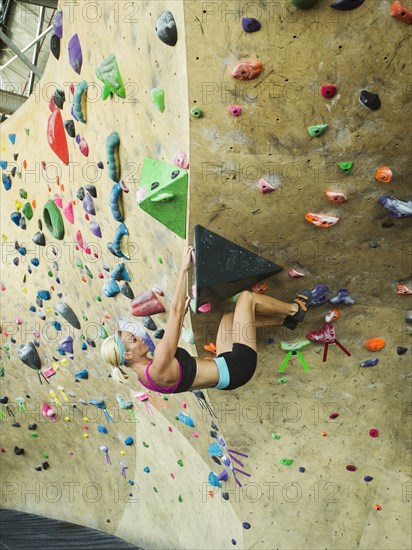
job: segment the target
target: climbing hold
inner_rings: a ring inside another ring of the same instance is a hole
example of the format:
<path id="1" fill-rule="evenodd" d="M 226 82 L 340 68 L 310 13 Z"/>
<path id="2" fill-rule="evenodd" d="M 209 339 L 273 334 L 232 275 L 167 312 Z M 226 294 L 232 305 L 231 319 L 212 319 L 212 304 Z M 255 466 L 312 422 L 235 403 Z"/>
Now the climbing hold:
<path id="1" fill-rule="evenodd" d="M 258 182 L 260 192 L 263 194 L 271 193 L 272 192 L 276 190 L 276 188 L 274 187 L 263 178 L 260 178 Z"/>
<path id="2" fill-rule="evenodd" d="M 144 316 L 146 317 L 142 317 L 141 321 L 144 327 L 149 330 L 153 331 L 157 329 L 156 323 L 153 320 L 150 316 Z"/>
<path id="3" fill-rule="evenodd" d="M 88 373 L 87 369 L 82 369 L 82 370 L 75 373 L 76 378 L 83 379 L 88 379 Z"/>
<path id="4" fill-rule="evenodd" d="M 374 111 L 379 109 L 381 105 L 381 102 L 378 94 L 375 94 L 366 90 L 362 90 L 360 95 L 359 100 L 361 104 L 362 105 L 370 110 Z"/>
<path id="5" fill-rule="evenodd" d="M 193 107 L 190 112 L 191 116 L 195 118 L 201 118 L 203 115 L 203 111 L 198 107 Z"/>
<path id="6" fill-rule="evenodd" d="M 402 355 L 408 351 L 408 348 L 402 347 L 403 346 L 398 346 L 397 349 L 397 353 L 398 355 Z"/>
<path id="7" fill-rule="evenodd" d="M 321 95 L 325 98 L 331 98 L 335 96 L 337 92 L 337 88 L 336 85 L 329 83 L 325 84 L 323 84 L 321 88 Z"/>
<path id="8" fill-rule="evenodd" d="M 378 199 L 378 203 L 389 210 L 390 217 L 395 218 L 407 217 L 412 215 L 412 200 L 408 201 L 402 201 L 392 196 L 387 195 L 383 195 Z"/>
<path id="9" fill-rule="evenodd" d="M 66 218 L 69 222 L 69 223 L 74 224 L 74 220 L 73 203 L 71 200 L 63 209 L 63 213 Z"/>
<path id="10" fill-rule="evenodd" d="M 304 473 L 305 472 L 305 468 L 303 467 L 299 467 L 299 472 Z"/>
<path id="11" fill-rule="evenodd" d="M 256 61 L 252 62 L 242 62 L 237 65 L 232 72 L 232 76 L 237 79 L 242 80 L 249 80 L 257 78 L 261 73 L 263 66 L 260 61 Z"/>
<path id="12" fill-rule="evenodd" d="M 375 510 L 380 511 L 382 510 L 382 506 L 378 504 L 375 504 L 373 507 Z"/>
<path id="13" fill-rule="evenodd" d="M 165 226 L 182 238 L 186 237 L 186 220 L 188 179 L 187 172 L 182 169 L 176 171 L 175 166 L 156 160 L 147 157 L 144 159 L 139 188 L 136 195 L 137 202 L 142 209 Z M 160 184 L 155 188 L 151 187 L 154 182 Z M 163 202 L 163 198 L 168 199 Z"/>
<path id="14" fill-rule="evenodd" d="M 81 138 L 80 142 L 79 140 L 79 148 L 80 152 L 85 156 L 88 157 L 89 153 L 89 148 L 87 142 L 84 138 Z"/>
<path id="15" fill-rule="evenodd" d="M 379 435 L 379 431 L 376 429 L 374 428 L 369 431 L 369 435 L 374 438 L 378 437 Z"/>
<path id="16" fill-rule="evenodd" d="M 322 328 L 323 329 L 311 331 L 306 334 L 306 338 L 312 341 L 324 343 L 334 343 L 336 339 L 335 334 L 335 330 L 334 325 L 326 322 Z"/>
<path id="17" fill-rule="evenodd" d="M 118 264 L 113 270 L 110 276 L 111 278 L 116 280 L 119 281 L 131 281 L 131 279 L 124 262 Z"/>
<path id="18" fill-rule="evenodd" d="M 332 202 L 337 203 L 342 203 L 347 201 L 347 197 L 344 193 L 331 191 L 326 191 L 325 194 L 328 199 Z"/>
<path id="19" fill-rule="evenodd" d="M 176 153 L 174 157 L 173 156 L 173 161 L 175 165 L 180 167 L 186 170 L 189 168 L 189 161 L 187 156 L 185 152 L 179 151 L 181 152 Z"/>
<path id="20" fill-rule="evenodd" d="M 54 14 L 51 24 L 52 22 L 53 29 L 55 34 L 61 39 L 63 36 L 63 13 L 62 11 L 58 11 Z"/>
<path id="21" fill-rule="evenodd" d="M 12 181 L 7 175 L 3 173 L 2 176 L 2 181 L 4 185 L 6 191 L 10 190 L 12 185 Z"/>
<path id="22" fill-rule="evenodd" d="M 124 444 L 128 446 L 135 444 L 134 443 L 134 441 L 133 437 L 129 436 L 124 440 Z"/>
<path id="23" fill-rule="evenodd" d="M 349 161 L 345 162 L 339 162 L 338 165 L 341 170 L 348 176 L 353 165 L 353 163 L 352 161 Z"/>
<path id="24" fill-rule="evenodd" d="M 48 142 L 50 146 L 53 151 L 60 159 L 65 165 L 69 165 L 69 155 L 67 141 L 61 113 L 57 108 L 56 110 L 52 112 L 48 120 L 47 132 L 47 136 Z"/>
<path id="25" fill-rule="evenodd" d="M 109 203 L 113 217 L 116 221 L 120 222 L 124 222 L 124 217 L 122 203 L 122 195 L 123 191 L 122 187 L 119 183 L 115 183 L 113 186 L 110 194 Z"/>
<path id="26" fill-rule="evenodd" d="M 217 487 L 221 487 L 221 484 L 219 480 L 217 475 L 213 472 L 210 472 L 208 476 L 208 483 L 213 486 Z"/>
<path id="27" fill-rule="evenodd" d="M 153 332 L 153 337 L 156 339 L 162 339 L 164 335 L 165 332 L 164 329 L 160 328 Z"/>
<path id="28" fill-rule="evenodd" d="M 411 295 L 412 293 L 412 289 L 410 289 L 407 285 L 403 284 L 397 284 L 396 289 L 397 295 Z"/>
<path id="29" fill-rule="evenodd" d="M 82 202 L 82 205 L 84 209 L 87 213 L 91 215 L 95 215 L 96 214 L 92 197 L 89 193 L 87 193 L 84 198 Z"/>
<path id="30" fill-rule="evenodd" d="M 161 88 L 153 88 L 151 91 L 151 98 L 153 103 L 156 107 L 159 112 L 163 113 L 165 109 L 164 94 L 164 90 Z"/>
<path id="31" fill-rule="evenodd" d="M 243 522 L 242 525 L 243 528 L 247 530 L 250 529 L 251 525 L 247 522 Z"/>
<path id="32" fill-rule="evenodd" d="M 316 4 L 317 0 L 289 0 L 290 3 L 299 8 L 304 9 L 308 9 L 312 7 Z"/>
<path id="33" fill-rule="evenodd" d="M 120 142 L 120 138 L 118 132 L 113 132 L 107 137 L 106 144 L 106 151 L 108 166 L 108 174 L 111 179 L 117 183 L 120 178 L 120 168 L 119 153 L 118 151 Z"/>
<path id="34" fill-rule="evenodd" d="M 369 476 L 365 476 L 364 479 L 364 481 L 369 482 L 373 480 L 373 477 Z"/>
<path id="35" fill-rule="evenodd" d="M 371 338 L 365 341 L 365 346 L 368 350 L 372 351 L 376 351 L 380 350 L 384 347 L 386 342 L 383 338 Z"/>
<path id="36" fill-rule="evenodd" d="M 261 23 L 256 19 L 255 18 L 251 18 L 243 17 L 242 20 L 242 27 L 244 31 L 250 33 L 258 31 L 261 27 Z"/>
<path id="37" fill-rule="evenodd" d="M 132 300 L 131 305 L 131 311 L 132 315 L 140 317 L 145 316 L 152 315 L 166 311 L 163 306 L 156 296 L 154 292 L 150 290 L 146 290 L 141 293 Z"/>
<path id="38" fill-rule="evenodd" d="M 383 166 L 378 168 L 375 174 L 375 179 L 384 183 L 388 183 L 391 181 L 393 174 L 392 170 L 387 166 Z"/>
<path id="39" fill-rule="evenodd" d="M 98 425 L 98 431 L 101 433 L 107 433 L 107 429 L 106 427 L 102 425 Z"/>
<path id="40" fill-rule="evenodd" d="M 378 363 L 379 359 L 378 358 L 374 358 L 372 359 L 366 360 L 360 363 L 360 366 L 363 367 L 370 367 L 374 366 Z"/>
<path id="41" fill-rule="evenodd" d="M 294 459 L 280 458 L 279 461 L 282 464 L 288 466 L 292 465 L 294 461 L 292 460 Z"/>
<path id="42" fill-rule="evenodd" d="M 17 455 L 23 455 L 25 451 L 24 452 L 24 448 L 20 448 L 16 446 L 14 448 L 14 453 Z"/>
<path id="43" fill-rule="evenodd" d="M 73 120 L 69 119 L 69 120 L 64 121 L 64 127 L 67 133 L 70 137 L 74 138 L 76 134 L 75 129 L 75 125 Z"/>
<path id="44" fill-rule="evenodd" d="M 129 260 L 128 252 L 127 239 L 129 232 L 125 224 L 121 223 L 116 231 L 113 241 L 108 243 L 107 246 L 110 252 L 117 257 L 121 257 Z M 125 237 L 124 244 L 123 241 L 124 236 Z"/>
<path id="45" fill-rule="evenodd" d="M 272 438 L 276 440 L 278 440 L 282 437 L 281 436 L 275 433 L 272 433 Z"/>
<path id="46" fill-rule="evenodd" d="M 64 238 L 64 230 L 63 219 L 60 212 L 58 208 L 53 200 L 49 199 L 46 203 L 43 209 L 43 218 L 47 228 L 50 232 L 56 239 L 61 240 Z"/>
<path id="47" fill-rule="evenodd" d="M 347 471 L 351 471 L 353 472 L 357 470 L 357 468 L 353 465 L 347 465 L 346 468 Z"/>
<path id="48" fill-rule="evenodd" d="M 341 317 L 341 313 L 339 309 L 335 308 L 334 308 L 328 312 L 325 316 L 325 321 L 328 323 L 333 322 L 337 320 Z"/>
<path id="49" fill-rule="evenodd" d="M 11 221 L 13 221 L 19 228 L 20 224 L 20 221 L 22 217 L 20 213 L 18 212 L 13 212 L 10 216 Z"/>
<path id="50" fill-rule="evenodd" d="M 346 288 L 343 288 L 339 289 L 338 294 L 332 298 L 331 297 L 328 301 L 333 304 L 343 303 L 347 305 L 352 305 L 356 302 L 349 296 L 348 291 Z"/>
<path id="51" fill-rule="evenodd" d="M 328 127 L 328 125 L 326 124 L 320 124 L 312 126 L 311 126 L 307 128 L 308 131 L 311 137 L 318 137 L 324 133 Z"/>
<path id="52" fill-rule="evenodd" d="M 193 420 L 190 416 L 185 414 L 181 411 L 179 411 L 178 414 L 178 419 L 183 423 L 193 428 L 194 426 L 195 428 L 195 424 Z"/>
<path id="53" fill-rule="evenodd" d="M 16 139 L 16 134 L 12 133 L 11 133 L 7 135 L 9 136 L 8 137 L 10 141 L 13 145 L 15 145 Z"/>
<path id="54" fill-rule="evenodd" d="M 155 29 L 158 37 L 163 43 L 172 47 L 176 45 L 178 36 L 177 31 L 176 23 L 172 13 L 169 11 L 165 11 L 161 13 L 157 20 Z"/>
<path id="55" fill-rule="evenodd" d="M 60 39 L 56 34 L 52 34 L 51 36 L 50 43 L 50 49 L 54 57 L 58 60 L 60 56 Z"/>
<path id="56" fill-rule="evenodd" d="M 86 111 L 87 103 L 87 92 L 88 86 L 87 81 L 83 80 L 76 86 L 73 98 L 73 113 L 77 120 L 85 124 L 87 120 L 87 109 Z"/>
<path id="57" fill-rule="evenodd" d="M 63 109 L 64 104 L 65 100 L 65 94 L 64 90 L 56 89 L 53 95 L 53 99 L 54 103 L 59 109 Z"/>
<path id="58" fill-rule="evenodd" d="M 75 328 L 80 329 L 81 327 L 79 320 L 77 316 L 68 304 L 64 302 L 58 302 L 55 306 L 56 309 L 61 316 L 70 324 Z"/>
<path id="59" fill-rule="evenodd" d="M 240 106 L 233 105 L 229 107 L 229 112 L 235 117 L 237 117 L 241 115 L 242 109 Z"/>
<path id="60" fill-rule="evenodd" d="M 309 222 L 318 227 L 328 228 L 338 223 L 340 219 L 339 217 L 313 213 L 307 213 L 304 218 Z"/>
<path id="61" fill-rule="evenodd" d="M 48 404 L 47 403 L 43 403 L 42 406 L 42 415 L 46 418 L 48 418 L 52 421 L 57 421 L 56 414 L 52 407 Z"/>
<path id="62" fill-rule="evenodd" d="M 117 62 L 116 58 L 114 54 L 110 54 L 107 58 L 102 61 L 97 67 L 95 72 L 98 79 L 102 81 L 104 84 L 102 91 L 102 99 L 106 100 L 111 93 L 117 95 L 123 99 L 126 98 L 126 94 L 123 82 Z"/>
<path id="63" fill-rule="evenodd" d="M 397 19 L 406 23 L 407 24 L 412 24 L 412 11 L 398 1 L 396 1 L 392 3 L 391 8 L 391 16 Z"/>
<path id="64" fill-rule="evenodd" d="M 305 276 L 305 273 L 298 271 L 294 268 L 293 267 L 288 271 L 288 275 L 292 278 L 300 278 Z"/>
<path id="65" fill-rule="evenodd" d="M 38 353 L 36 347 L 33 342 L 28 342 L 19 346 L 18 355 L 21 361 L 26 365 L 35 370 L 41 370 L 41 361 Z"/>
<path id="66" fill-rule="evenodd" d="M 76 73 L 80 74 L 83 60 L 81 47 L 78 35 L 74 34 L 70 40 L 68 44 L 68 48 L 69 60 L 70 64 Z"/>
<path id="67" fill-rule="evenodd" d="M 110 279 L 104 284 L 103 289 L 104 294 L 108 297 L 113 297 L 119 293 L 120 293 L 120 288 L 118 284 L 115 280 L 111 279 Z"/>
<path id="68" fill-rule="evenodd" d="M 282 384 L 287 383 L 288 379 L 287 381 L 287 378 L 284 377 L 278 380 L 278 384 Z"/>
<path id="69" fill-rule="evenodd" d="M 330 4 L 330 7 L 339 10 L 350 10 L 355 9 L 361 5 L 364 1 L 365 0 L 337 0 L 332 4 Z"/>
<path id="70" fill-rule="evenodd" d="M 330 419 L 335 419 L 339 417 L 339 413 L 335 412 L 333 414 L 332 412 L 329 416 Z"/>
<path id="71" fill-rule="evenodd" d="M 60 342 L 60 348 L 65 352 L 71 354 L 73 354 L 73 340 L 72 336 L 68 336 Z"/>
<path id="72" fill-rule="evenodd" d="M 128 282 L 125 282 L 120 288 L 120 290 L 121 294 L 128 298 L 132 300 L 134 298 L 134 294 Z"/>

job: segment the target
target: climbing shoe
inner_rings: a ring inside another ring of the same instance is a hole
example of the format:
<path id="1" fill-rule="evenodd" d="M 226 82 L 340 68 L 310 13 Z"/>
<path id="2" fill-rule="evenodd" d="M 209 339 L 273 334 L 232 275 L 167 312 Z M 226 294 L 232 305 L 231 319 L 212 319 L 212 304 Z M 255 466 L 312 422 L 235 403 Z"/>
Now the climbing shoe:
<path id="1" fill-rule="evenodd" d="M 296 295 L 292 303 L 296 303 L 299 309 L 295 314 L 286 316 L 286 317 L 282 325 L 291 330 L 295 330 L 299 322 L 303 320 L 306 314 L 308 302 L 312 299 L 312 292 L 309 290 L 304 290 Z"/>

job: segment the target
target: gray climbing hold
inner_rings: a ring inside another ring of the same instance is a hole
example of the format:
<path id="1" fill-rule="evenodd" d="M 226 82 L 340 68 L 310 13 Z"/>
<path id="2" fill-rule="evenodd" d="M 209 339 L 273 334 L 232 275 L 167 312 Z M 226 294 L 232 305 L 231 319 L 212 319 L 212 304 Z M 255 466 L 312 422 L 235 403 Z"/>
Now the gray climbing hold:
<path id="1" fill-rule="evenodd" d="M 57 89 L 56 88 L 54 95 L 53 94 L 53 99 L 55 104 L 59 109 L 63 109 L 64 104 L 65 100 L 65 93 L 63 90 Z"/>
<path id="2" fill-rule="evenodd" d="M 74 121 L 70 119 L 69 119 L 64 122 L 64 126 L 67 133 L 70 137 L 75 138 L 76 134 Z"/>
<path id="3" fill-rule="evenodd" d="M 33 342 L 28 342 L 20 346 L 18 350 L 18 354 L 21 361 L 26 365 L 33 369 L 37 370 L 41 370 L 41 361 L 38 353 L 36 347 Z"/>
<path id="4" fill-rule="evenodd" d="M 59 314 L 70 324 L 75 328 L 80 329 L 81 327 L 79 320 L 77 316 L 68 304 L 64 302 L 58 302 L 55 307 Z"/>
<path id="5" fill-rule="evenodd" d="M 120 290 L 121 294 L 128 298 L 132 300 L 134 298 L 134 294 L 133 291 L 127 281 L 120 287 Z"/>
<path id="6" fill-rule="evenodd" d="M 141 318 L 142 323 L 145 328 L 152 331 L 155 331 L 157 328 L 156 324 L 150 316 L 145 316 Z"/>
<path id="7" fill-rule="evenodd" d="M 36 232 L 32 239 L 35 244 L 41 246 L 45 246 L 46 242 L 44 233 L 40 231 L 39 231 L 37 232 Z"/>
<path id="8" fill-rule="evenodd" d="M 160 40 L 167 45 L 171 46 L 175 46 L 177 42 L 177 30 L 176 23 L 172 14 L 170 11 L 164 11 L 158 18 L 156 24 L 156 29 L 157 35 Z"/>

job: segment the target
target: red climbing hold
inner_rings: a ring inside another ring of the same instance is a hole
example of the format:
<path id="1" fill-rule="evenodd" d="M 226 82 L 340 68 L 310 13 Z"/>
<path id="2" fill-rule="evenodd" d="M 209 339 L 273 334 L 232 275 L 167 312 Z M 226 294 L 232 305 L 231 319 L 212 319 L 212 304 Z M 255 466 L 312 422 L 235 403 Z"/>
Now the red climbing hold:
<path id="1" fill-rule="evenodd" d="M 379 431 L 376 429 L 374 428 L 370 430 L 369 435 L 374 438 L 378 437 L 379 435 Z"/>
<path id="2" fill-rule="evenodd" d="M 147 290 L 141 293 L 137 296 L 131 301 L 131 311 L 132 315 L 140 317 L 141 316 L 147 316 L 156 314 L 161 313 L 165 311 L 164 307 L 158 299 L 153 291 Z"/>
<path id="3" fill-rule="evenodd" d="M 65 165 L 69 165 L 69 155 L 66 134 L 60 110 L 57 109 L 52 112 L 48 120 L 47 135 L 48 143 L 53 151 Z"/>
<path id="4" fill-rule="evenodd" d="M 404 22 L 407 24 L 411 24 L 412 22 L 412 13 L 409 9 L 402 5 L 399 1 L 395 1 L 391 6 L 391 16 Z"/>
<path id="5" fill-rule="evenodd" d="M 329 83 L 325 84 L 323 84 L 321 88 L 321 93 L 324 98 L 331 98 L 336 94 L 337 90 L 337 89 L 336 85 Z"/>

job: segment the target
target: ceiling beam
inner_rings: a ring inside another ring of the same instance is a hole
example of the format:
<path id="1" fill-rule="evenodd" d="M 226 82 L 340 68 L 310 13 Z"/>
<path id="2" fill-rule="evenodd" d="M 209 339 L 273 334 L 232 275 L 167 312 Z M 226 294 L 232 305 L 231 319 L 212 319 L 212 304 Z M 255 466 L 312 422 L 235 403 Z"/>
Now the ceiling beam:
<path id="1" fill-rule="evenodd" d="M 20 50 L 8 36 L 0 29 L 0 38 L 25 64 L 39 79 L 42 77 L 42 73 L 30 60 L 25 54 L 20 51 Z"/>
<path id="2" fill-rule="evenodd" d="M 9 91 L 4 90 L 0 90 L 0 113 L 3 113 L 9 115 L 13 114 L 27 99 L 27 97 L 22 95 L 17 94 Z"/>
<path id="3" fill-rule="evenodd" d="M 25 3 L 33 5 L 44 6 L 42 7 L 53 9 L 57 9 L 58 1 L 56 0 L 18 0 L 18 3 Z"/>

